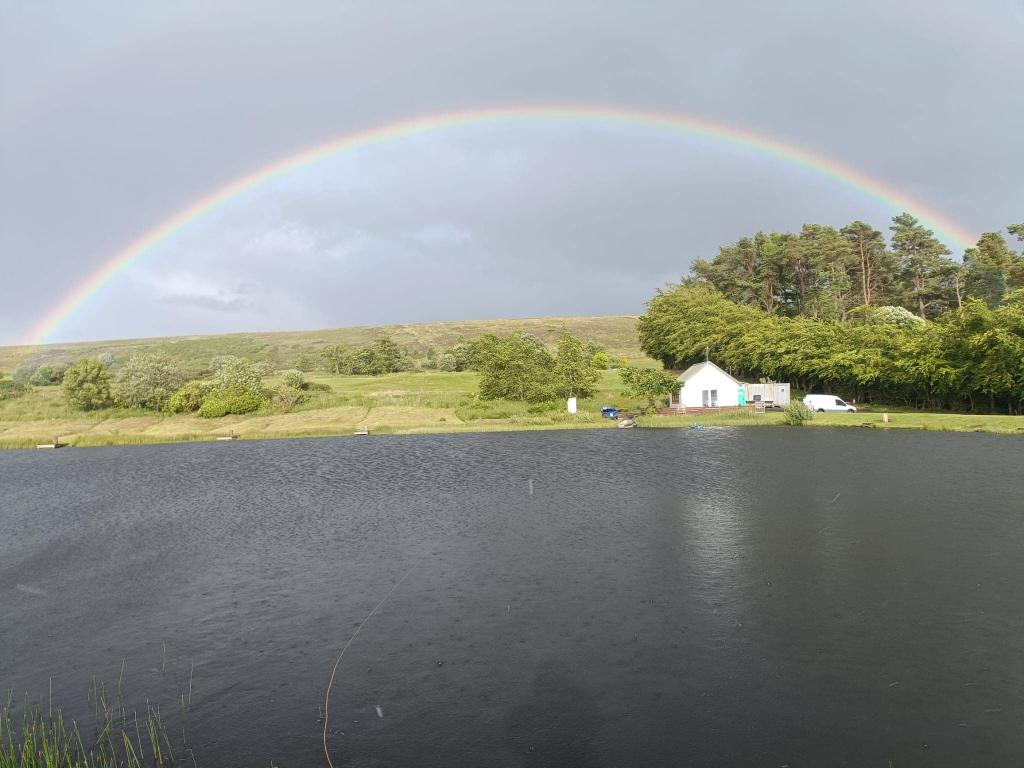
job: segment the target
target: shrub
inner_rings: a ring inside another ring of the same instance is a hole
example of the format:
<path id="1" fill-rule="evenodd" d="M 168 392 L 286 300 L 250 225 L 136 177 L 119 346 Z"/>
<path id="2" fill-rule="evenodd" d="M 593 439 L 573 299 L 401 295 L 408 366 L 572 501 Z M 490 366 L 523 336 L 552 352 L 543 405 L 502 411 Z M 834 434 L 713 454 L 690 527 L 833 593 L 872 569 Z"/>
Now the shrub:
<path id="1" fill-rule="evenodd" d="M 25 394 L 29 391 L 29 387 L 24 384 L 20 384 L 12 380 L 0 380 L 0 401 L 5 400 L 12 400 Z"/>
<path id="2" fill-rule="evenodd" d="M 439 356 L 435 364 L 437 369 L 446 372 L 455 372 L 461 370 L 459 362 L 457 358 L 452 352 L 448 351 Z"/>
<path id="3" fill-rule="evenodd" d="M 208 393 L 198 411 L 199 416 L 205 418 L 218 418 L 226 415 L 251 413 L 262 407 L 266 401 L 262 394 L 242 387 L 215 388 Z"/>
<path id="4" fill-rule="evenodd" d="M 211 388 L 210 382 L 194 381 L 188 382 L 173 394 L 167 401 L 164 407 L 165 411 L 170 414 L 193 413 L 199 410 Z"/>
<path id="5" fill-rule="evenodd" d="M 178 360 L 163 353 L 137 353 L 128 359 L 117 374 L 115 392 L 117 401 L 127 407 L 161 409 L 165 406 L 169 398 L 182 387 L 188 378 L 185 369 Z"/>
<path id="6" fill-rule="evenodd" d="M 303 373 L 299 370 L 293 369 L 284 372 L 282 376 L 282 381 L 285 386 L 291 387 L 297 389 L 302 389 L 305 385 L 305 381 Z"/>
<path id="7" fill-rule="evenodd" d="M 28 385 L 35 370 L 32 366 L 22 365 L 15 368 L 11 375 L 11 378 L 14 383 L 18 385 Z"/>
<path id="8" fill-rule="evenodd" d="M 221 370 L 222 367 L 229 363 L 241 359 L 233 355 L 219 355 L 212 358 L 207 369 L 212 373 L 216 373 Z"/>
<path id="9" fill-rule="evenodd" d="M 592 367 L 597 370 L 605 370 L 611 367 L 612 361 L 609 355 L 603 350 L 597 350 L 590 358 L 589 362 Z"/>
<path id="10" fill-rule="evenodd" d="M 275 390 L 274 395 L 274 401 L 276 406 L 283 411 L 287 412 L 308 399 L 307 394 L 300 388 L 284 384 Z"/>
<path id="11" fill-rule="evenodd" d="M 324 367 L 324 362 L 322 358 L 311 353 L 302 353 L 295 359 L 294 367 L 299 370 L 305 372 L 310 372 L 319 370 Z"/>
<path id="12" fill-rule="evenodd" d="M 66 370 L 65 366 L 57 364 L 45 364 L 38 367 L 31 376 L 30 383 L 36 386 L 55 386 L 61 384 Z"/>
<path id="13" fill-rule="evenodd" d="M 412 361 L 407 351 L 400 347 L 390 337 L 384 336 L 370 344 L 359 348 L 351 356 L 351 372 L 360 375 L 378 375 L 408 370 L 412 367 Z"/>
<path id="14" fill-rule="evenodd" d="M 223 361 L 218 369 L 213 381 L 214 387 L 218 389 L 241 389 L 257 393 L 261 390 L 263 375 L 258 367 L 244 359 L 236 357 Z"/>
<path id="15" fill-rule="evenodd" d="M 113 403 L 109 374 L 106 369 L 98 360 L 91 358 L 82 358 L 65 372 L 62 384 L 64 397 L 71 407 L 83 410 L 93 410 L 108 407 Z"/>
<path id="16" fill-rule="evenodd" d="M 796 426 L 801 426 L 814 418 L 814 411 L 801 401 L 792 401 L 784 408 L 783 415 L 784 422 L 789 425 Z"/>

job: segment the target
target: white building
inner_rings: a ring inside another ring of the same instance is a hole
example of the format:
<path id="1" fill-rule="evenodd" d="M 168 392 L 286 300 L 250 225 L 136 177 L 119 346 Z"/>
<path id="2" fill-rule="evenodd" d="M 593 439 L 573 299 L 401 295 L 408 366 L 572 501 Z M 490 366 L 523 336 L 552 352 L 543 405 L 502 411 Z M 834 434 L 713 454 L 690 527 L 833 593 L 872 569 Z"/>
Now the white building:
<path id="1" fill-rule="evenodd" d="M 744 383 L 731 376 L 712 362 L 706 361 L 691 366 L 678 376 L 681 386 L 678 397 L 670 398 L 670 407 L 704 408 L 735 407 L 747 402 Z"/>

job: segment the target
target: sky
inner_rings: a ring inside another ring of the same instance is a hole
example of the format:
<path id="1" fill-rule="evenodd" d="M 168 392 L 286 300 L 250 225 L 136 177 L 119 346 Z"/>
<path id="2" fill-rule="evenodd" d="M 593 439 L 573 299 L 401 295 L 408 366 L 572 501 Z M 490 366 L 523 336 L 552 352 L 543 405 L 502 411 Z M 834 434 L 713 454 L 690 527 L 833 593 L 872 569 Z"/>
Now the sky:
<path id="1" fill-rule="evenodd" d="M 481 2 L 473 0 L 245 2 L 0 0 L 0 344 L 23 343 L 40 320 L 112 256 L 174 214 L 229 182 L 328 139 L 422 115 L 522 104 L 598 104 L 699 117 L 762 133 L 840 160 L 935 209 L 974 234 L 1024 220 L 1024 54 L 1024 0 L 808 2 Z M 709 140 L 596 122 L 526 121 L 452 128 L 341 153 L 249 190 L 152 247 L 50 331 L 47 340 L 60 341 L 488 318 L 639 313 L 658 287 L 683 276 L 695 258 L 713 258 L 719 247 L 761 229 L 796 231 L 806 221 L 840 226 L 858 218 L 884 230 L 896 210 L 862 191 L 771 155 Z"/>

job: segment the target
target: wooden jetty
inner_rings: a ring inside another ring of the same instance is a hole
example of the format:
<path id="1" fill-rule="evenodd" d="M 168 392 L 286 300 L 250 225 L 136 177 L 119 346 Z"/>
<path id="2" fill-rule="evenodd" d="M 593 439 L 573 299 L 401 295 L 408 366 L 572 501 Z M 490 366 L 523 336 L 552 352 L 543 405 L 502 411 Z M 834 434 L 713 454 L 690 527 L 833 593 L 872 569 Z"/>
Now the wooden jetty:
<path id="1" fill-rule="evenodd" d="M 61 443 L 58 437 L 54 437 L 52 443 L 37 444 L 36 449 L 56 449 L 65 447 L 69 447 L 69 443 Z"/>

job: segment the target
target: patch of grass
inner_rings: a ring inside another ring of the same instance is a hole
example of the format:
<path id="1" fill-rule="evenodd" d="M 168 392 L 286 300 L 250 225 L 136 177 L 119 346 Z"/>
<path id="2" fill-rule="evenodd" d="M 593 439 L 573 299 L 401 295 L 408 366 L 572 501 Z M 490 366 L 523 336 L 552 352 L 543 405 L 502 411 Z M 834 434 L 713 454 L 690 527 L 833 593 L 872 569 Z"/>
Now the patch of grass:
<path id="1" fill-rule="evenodd" d="M 815 413 L 813 420 L 806 422 L 807 427 L 854 427 L 888 429 L 913 429 L 933 431 L 976 432 L 1024 435 L 1024 417 L 1013 416 L 936 413 L 911 411 L 907 412 L 889 412 L 889 423 L 884 423 L 882 412 L 863 412 L 853 413 L 837 412 Z M 768 426 L 785 424 L 783 412 L 771 412 L 758 414 L 746 411 L 716 413 L 687 416 L 644 416 L 637 421 L 639 426 L 657 428 L 681 428 L 693 425 L 708 426 Z"/>
<path id="2" fill-rule="evenodd" d="M 170 768 L 176 764 L 174 752 L 159 710 L 147 705 L 145 714 L 128 713 L 116 704 L 112 706 L 101 693 L 95 703 L 95 721 L 91 733 L 85 734 L 77 722 L 65 719 L 62 710 L 29 705 L 17 714 L 9 703 L 0 708 L 0 768 Z"/>

